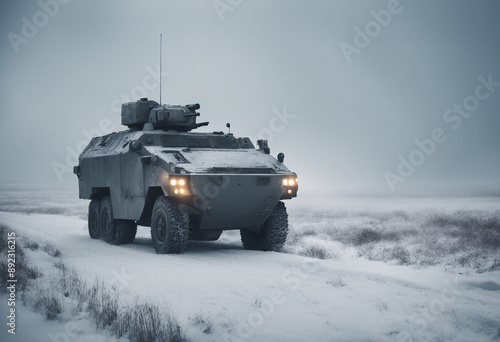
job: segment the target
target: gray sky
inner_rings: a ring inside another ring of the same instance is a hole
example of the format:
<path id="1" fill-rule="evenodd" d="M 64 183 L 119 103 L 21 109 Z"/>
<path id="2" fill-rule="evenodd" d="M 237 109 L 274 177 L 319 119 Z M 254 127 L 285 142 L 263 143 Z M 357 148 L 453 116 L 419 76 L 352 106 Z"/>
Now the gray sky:
<path id="1" fill-rule="evenodd" d="M 231 0 L 175 1 L 73 0 L 61 5 L 54 0 L 30 1 L 6 0 L 0 4 L 0 30 L 2 34 L 0 56 L 0 119 L 0 182 L 20 182 L 77 184 L 76 177 L 67 171 L 73 160 L 73 152 L 87 139 L 84 131 L 91 132 L 112 126 L 121 131 L 119 103 L 143 96 L 158 100 L 157 81 L 152 77 L 158 65 L 159 33 L 163 32 L 164 60 L 163 102 L 175 104 L 201 103 L 202 121 L 211 121 L 208 130 L 225 130 L 225 122 L 231 122 L 233 134 L 253 137 L 273 135 L 270 144 L 272 153 L 285 152 L 287 166 L 298 173 L 302 186 L 309 189 L 334 189 L 371 186 L 390 192 L 387 176 L 389 171 L 395 192 L 425 184 L 500 184 L 500 85 L 500 46 L 498 41 L 500 6 L 498 1 L 401 1 L 398 6 L 394 1 L 307 1 Z M 429 139 L 437 128 L 447 138 L 420 153 L 414 140 Z M 411 172 L 399 172 L 400 157 L 416 162 Z M 463 118 L 453 105 L 465 103 Z M 489 86 L 481 86 L 480 77 L 493 79 Z M 281 126 L 283 113 L 292 116 Z M 352 54 L 342 52 L 349 44 Z M 59 165 L 59 177 L 53 169 Z"/>

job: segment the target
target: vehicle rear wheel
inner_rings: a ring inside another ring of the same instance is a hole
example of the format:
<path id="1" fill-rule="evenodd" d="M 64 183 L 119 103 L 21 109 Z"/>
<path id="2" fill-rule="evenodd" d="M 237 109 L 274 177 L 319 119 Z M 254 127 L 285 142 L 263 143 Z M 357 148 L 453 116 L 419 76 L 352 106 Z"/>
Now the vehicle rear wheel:
<path id="1" fill-rule="evenodd" d="M 100 228 L 100 201 L 99 199 L 95 199 L 90 202 L 89 206 L 88 219 L 88 226 L 89 234 L 92 239 L 99 239 L 101 235 Z"/>
<path id="2" fill-rule="evenodd" d="M 110 244 L 114 243 L 116 235 L 116 228 L 115 221 L 113 218 L 113 211 L 112 207 L 111 198 L 109 197 L 105 197 L 101 200 L 100 219 L 101 224 L 100 225 L 101 239 Z"/>
<path id="3" fill-rule="evenodd" d="M 284 203 L 280 201 L 276 206 L 268 218 L 261 227 L 260 231 L 253 231 L 249 229 L 244 229 L 240 230 L 241 239 L 245 249 L 250 250 L 275 251 L 279 251 L 285 243 L 288 231 L 288 217 Z"/>
<path id="4" fill-rule="evenodd" d="M 114 244 L 118 245 L 123 244 L 131 243 L 134 241 L 137 231 L 137 225 L 135 221 L 131 220 L 121 220 L 115 219 L 114 222 L 116 229 L 116 234 Z"/>
<path id="5" fill-rule="evenodd" d="M 182 204 L 168 197 L 162 196 L 156 200 L 153 208 L 151 224 L 151 232 L 153 245 L 157 254 L 179 254 L 184 252 L 187 242 L 189 231 L 189 218 L 187 208 Z"/>

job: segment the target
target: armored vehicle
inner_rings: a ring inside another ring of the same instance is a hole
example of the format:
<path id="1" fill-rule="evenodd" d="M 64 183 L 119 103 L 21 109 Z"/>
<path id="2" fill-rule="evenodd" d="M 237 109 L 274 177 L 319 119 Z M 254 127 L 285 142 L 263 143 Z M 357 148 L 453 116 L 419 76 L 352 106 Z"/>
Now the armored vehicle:
<path id="1" fill-rule="evenodd" d="M 79 157 L 79 165 L 73 168 L 79 180 L 79 198 L 90 199 L 88 219 L 89 236 L 94 239 L 101 239 L 111 244 L 133 243 L 137 230 L 137 225 L 151 227 L 151 235 L 155 251 L 159 254 L 184 252 L 188 240 L 218 240 L 223 230 L 239 229 L 244 248 L 252 250 L 275 251 L 280 249 L 286 240 L 288 228 L 288 217 L 283 200 L 296 197 L 298 189 L 297 175 L 285 167 L 283 152 L 275 158 L 271 155 L 267 140 L 258 140 L 256 149 L 248 137 L 238 138 L 232 134 L 219 131 L 208 133 L 192 133 L 193 129 L 208 125 L 208 122 L 197 123 L 199 104 L 179 105 L 161 105 L 144 97 L 136 102 L 122 104 L 121 120 L 128 130 L 93 138 Z"/>

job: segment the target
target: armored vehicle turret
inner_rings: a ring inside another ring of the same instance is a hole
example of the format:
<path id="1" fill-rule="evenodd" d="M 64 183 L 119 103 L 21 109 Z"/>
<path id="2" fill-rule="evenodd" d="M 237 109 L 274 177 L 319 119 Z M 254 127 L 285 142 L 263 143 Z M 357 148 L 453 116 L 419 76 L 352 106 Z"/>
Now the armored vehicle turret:
<path id="1" fill-rule="evenodd" d="M 122 122 L 129 130 L 93 138 L 79 156 L 79 165 L 73 169 L 79 180 L 79 198 L 90 199 L 88 221 L 89 234 L 91 238 L 103 240 L 111 244 L 132 243 L 135 237 L 138 226 L 150 226 L 153 245 L 157 253 L 183 253 L 189 240 L 218 240 L 223 230 L 240 230 L 243 244 L 246 249 L 272 251 L 279 250 L 285 242 L 288 229 L 288 217 L 283 200 L 296 197 L 298 189 L 297 176 L 283 165 L 284 156 L 281 152 L 276 160 L 271 154 L 266 140 L 259 140 L 257 150 L 248 137 L 238 138 L 228 132 L 193 133 L 192 130 L 208 125 L 208 122 L 197 123 L 199 104 L 179 105 L 162 105 L 142 97 L 139 101 L 122 104 Z"/>

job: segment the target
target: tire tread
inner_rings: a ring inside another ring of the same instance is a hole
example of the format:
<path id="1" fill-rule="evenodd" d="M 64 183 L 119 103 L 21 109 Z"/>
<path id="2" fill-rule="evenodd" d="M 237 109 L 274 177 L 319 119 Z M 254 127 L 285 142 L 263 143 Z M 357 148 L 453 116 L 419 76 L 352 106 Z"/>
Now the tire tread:
<path id="1" fill-rule="evenodd" d="M 169 197 L 161 196 L 156 201 L 153 208 L 151 227 L 151 233 L 154 247 L 157 254 L 179 254 L 184 252 L 186 247 L 189 233 L 189 218 L 187 208 L 182 204 Z M 159 244 L 156 238 L 155 227 L 155 219 L 158 211 L 162 211 L 166 213 L 168 222 L 165 242 L 163 244 Z"/>
<path id="2" fill-rule="evenodd" d="M 273 251 L 280 251 L 286 241 L 288 230 L 288 216 L 285 205 L 282 201 L 279 201 L 274 209 L 262 226 L 260 231 L 256 232 L 251 230 L 245 229 L 240 230 L 241 239 L 245 249 L 250 250 Z"/>

